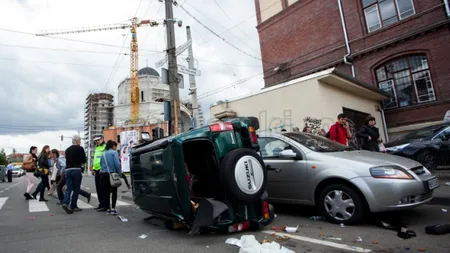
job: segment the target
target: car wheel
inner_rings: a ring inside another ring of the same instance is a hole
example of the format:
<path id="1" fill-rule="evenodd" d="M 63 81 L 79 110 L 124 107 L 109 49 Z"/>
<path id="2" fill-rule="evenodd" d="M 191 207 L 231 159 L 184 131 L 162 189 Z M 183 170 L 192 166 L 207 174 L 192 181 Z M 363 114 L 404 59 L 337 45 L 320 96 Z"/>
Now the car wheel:
<path id="1" fill-rule="evenodd" d="M 429 150 L 425 150 L 425 151 L 420 152 L 418 156 L 417 155 L 417 160 L 425 167 L 430 171 L 433 172 L 437 167 L 437 159 L 435 155 L 430 151 Z"/>
<path id="2" fill-rule="evenodd" d="M 239 200 L 245 202 L 252 202 L 260 199 L 263 194 L 264 194 L 267 181 L 267 171 L 261 157 L 253 149 L 243 149 L 231 150 L 222 160 L 220 164 L 222 185 L 234 196 Z"/>
<path id="3" fill-rule="evenodd" d="M 323 215 L 330 221 L 336 223 L 352 224 L 357 222 L 363 217 L 364 213 L 364 203 L 362 197 L 354 190 L 348 186 L 344 185 L 329 185 L 321 192 L 318 203 L 318 206 Z"/>

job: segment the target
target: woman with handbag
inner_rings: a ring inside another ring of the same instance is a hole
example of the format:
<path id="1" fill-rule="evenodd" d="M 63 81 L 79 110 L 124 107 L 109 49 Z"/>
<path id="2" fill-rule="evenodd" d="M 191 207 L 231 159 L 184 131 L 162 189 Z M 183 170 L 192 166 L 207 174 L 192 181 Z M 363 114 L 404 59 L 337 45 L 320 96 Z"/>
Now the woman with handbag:
<path id="1" fill-rule="evenodd" d="M 102 156 L 100 162 L 101 165 L 100 182 L 103 200 L 100 202 L 105 204 L 99 211 L 107 211 L 107 214 L 117 215 L 118 211 L 116 210 L 117 194 L 118 188 L 122 184 L 120 175 L 121 173 L 121 169 L 117 151 L 117 144 L 115 141 L 109 140 L 106 145 L 105 151 Z"/>
<path id="2" fill-rule="evenodd" d="M 37 147 L 33 146 L 31 146 L 29 151 L 29 155 L 25 158 L 23 163 L 22 168 L 26 170 L 27 171 L 32 171 L 36 170 L 37 166 L 38 157 L 36 155 L 37 151 Z M 37 177 L 28 175 L 27 177 L 28 181 L 26 192 L 23 194 L 27 201 L 34 198 L 30 194 L 36 185 L 36 178 Z"/>
<path id="3" fill-rule="evenodd" d="M 38 161 L 38 167 L 35 173 L 35 176 L 41 178 L 41 181 L 36 190 L 33 194 L 33 197 L 36 199 L 38 193 L 40 193 L 40 197 L 39 201 L 43 202 L 47 202 L 48 200 L 44 198 L 45 190 L 46 188 L 50 189 L 49 180 L 49 173 L 50 169 L 49 160 L 50 147 L 47 145 L 45 145 L 42 150 L 39 156 Z"/>

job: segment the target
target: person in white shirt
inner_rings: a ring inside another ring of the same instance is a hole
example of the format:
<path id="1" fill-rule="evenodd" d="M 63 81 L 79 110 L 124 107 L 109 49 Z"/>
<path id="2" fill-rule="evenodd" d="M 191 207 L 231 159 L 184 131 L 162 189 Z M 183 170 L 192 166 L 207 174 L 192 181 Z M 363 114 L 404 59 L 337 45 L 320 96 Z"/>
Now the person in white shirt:
<path id="1" fill-rule="evenodd" d="M 14 166 L 11 161 L 8 161 L 7 170 L 7 175 L 9 184 L 10 183 L 12 183 L 12 174 L 14 167 Z"/>

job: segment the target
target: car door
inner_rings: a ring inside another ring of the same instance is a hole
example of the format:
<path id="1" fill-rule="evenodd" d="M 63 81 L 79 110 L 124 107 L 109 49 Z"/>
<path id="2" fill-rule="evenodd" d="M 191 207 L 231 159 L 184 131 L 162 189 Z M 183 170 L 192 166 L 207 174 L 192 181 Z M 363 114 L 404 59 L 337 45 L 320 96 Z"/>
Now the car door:
<path id="1" fill-rule="evenodd" d="M 439 154 L 438 161 L 441 163 L 437 165 L 446 166 L 450 166 L 450 127 L 448 127 L 445 129 L 435 137 L 441 139 L 442 141 L 439 151 Z"/>
<path id="2" fill-rule="evenodd" d="M 268 173 L 268 180 L 267 189 L 270 199 L 282 202 L 290 201 L 291 202 L 300 202 L 305 201 L 308 194 L 305 188 L 305 181 L 307 180 L 305 159 L 304 161 L 300 151 L 285 141 L 275 137 L 262 137 L 258 139 L 261 149 L 261 154 L 266 165 L 270 166 Z M 283 158 L 279 156 L 281 151 L 289 150 L 290 149 L 298 154 L 298 158 Z"/>

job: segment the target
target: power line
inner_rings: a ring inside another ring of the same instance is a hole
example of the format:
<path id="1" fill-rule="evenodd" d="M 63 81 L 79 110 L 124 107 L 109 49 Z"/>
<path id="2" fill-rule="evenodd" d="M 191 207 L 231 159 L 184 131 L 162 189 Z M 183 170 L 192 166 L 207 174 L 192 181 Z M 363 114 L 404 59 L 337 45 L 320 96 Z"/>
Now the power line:
<path id="1" fill-rule="evenodd" d="M 265 61 L 260 58 L 250 54 L 238 47 L 231 43 L 204 24 L 198 19 L 189 12 L 182 6 L 179 6 L 184 12 L 196 21 L 206 29 L 217 37 L 223 40 L 223 41 L 237 50 L 245 54 L 246 55 L 258 60 L 261 61 L 268 63 L 269 64 L 276 65 L 278 65 L 273 63 L 267 62 Z"/>
<path id="2" fill-rule="evenodd" d="M 73 65 L 78 66 L 95 67 L 110 68 L 114 68 L 114 66 L 98 65 L 89 64 L 73 63 L 61 62 L 45 61 L 26 59 L 18 59 L 14 58 L 0 57 L 0 60 L 4 60 L 19 61 L 31 62 L 40 63 L 54 64 L 61 65 Z"/>
<path id="3" fill-rule="evenodd" d="M 57 51 L 76 52 L 88 53 L 101 54 L 106 54 L 115 55 L 118 53 L 114 52 L 103 52 L 99 51 L 81 50 L 71 49 L 53 48 L 40 47 L 32 46 L 17 45 L 5 44 L 0 44 L 0 46 L 9 47 L 25 48 L 30 49 L 42 50 Z M 126 53 L 124 53 L 124 55 L 129 55 Z"/>
<path id="4" fill-rule="evenodd" d="M 246 82 L 254 78 L 262 75 L 264 73 L 260 73 L 244 78 L 232 83 L 222 87 L 215 90 L 210 91 L 199 95 L 198 97 L 200 97 L 197 99 L 203 99 L 212 95 L 238 85 Z"/>

